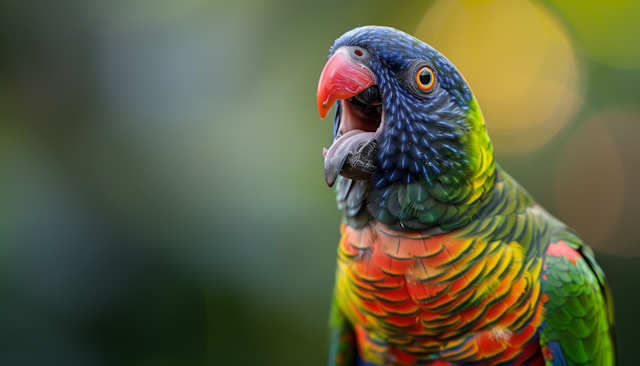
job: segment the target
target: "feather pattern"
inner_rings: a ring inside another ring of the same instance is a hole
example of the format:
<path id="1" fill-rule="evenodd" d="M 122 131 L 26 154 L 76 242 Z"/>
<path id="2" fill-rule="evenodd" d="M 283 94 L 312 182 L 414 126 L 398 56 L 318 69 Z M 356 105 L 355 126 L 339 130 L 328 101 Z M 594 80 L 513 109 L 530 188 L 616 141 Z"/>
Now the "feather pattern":
<path id="1" fill-rule="evenodd" d="M 368 67 L 374 75 L 382 97 L 385 126 L 379 136 L 375 170 L 369 180 L 356 180 L 340 177 L 336 189 L 337 206 L 343 211 L 332 315 L 332 348 L 329 361 L 330 365 L 587 365 L 615 365 L 615 341 L 612 298 L 602 272 L 594 260 L 589 248 L 581 238 L 535 203 L 528 193 L 495 163 L 491 144 L 480 109 L 464 79 L 449 61 L 428 45 L 404 33 L 386 27 L 362 27 L 348 32 L 336 41 L 331 53 L 344 46 L 364 47 L 371 55 Z M 435 91 L 422 95 L 409 84 L 414 78 L 405 76 L 417 59 L 432 66 L 437 77 Z M 338 131 L 340 121 L 338 108 L 333 131 Z"/>

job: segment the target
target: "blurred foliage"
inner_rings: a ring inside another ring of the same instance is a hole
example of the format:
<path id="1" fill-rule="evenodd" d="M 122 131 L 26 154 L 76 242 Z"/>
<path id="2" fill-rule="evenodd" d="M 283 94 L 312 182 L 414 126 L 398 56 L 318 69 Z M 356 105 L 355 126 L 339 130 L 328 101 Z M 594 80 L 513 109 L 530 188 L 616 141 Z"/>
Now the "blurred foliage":
<path id="1" fill-rule="evenodd" d="M 630 365 L 640 319 L 634 309 L 639 300 L 633 289 L 640 274 L 639 214 L 640 156 L 636 141 L 640 124 L 640 73 L 637 53 L 638 35 L 633 11 L 638 1 L 610 2 L 492 2 L 495 23 L 473 22 L 492 12 L 471 10 L 467 1 L 276 1 L 140 0 L 88 1 L 0 0 L 0 350 L 0 365 L 247 365 L 324 365 L 326 323 L 331 293 L 339 219 L 331 191 L 324 183 L 321 148 L 331 143 L 331 124 L 318 118 L 315 103 L 316 82 L 334 38 L 357 25 L 389 25 L 420 36 L 455 61 L 457 45 L 471 50 L 483 44 L 494 51 L 472 55 L 468 77 L 484 108 L 490 133 L 495 136 L 498 160 L 544 206 L 577 229 L 600 251 L 598 258 L 608 276 L 615 296 L 623 363 Z M 527 51 L 527 37 L 535 37 L 539 52 L 555 51 L 535 61 L 511 55 Z M 508 88 L 492 88 L 492 80 L 519 87 L 530 103 L 512 101 Z M 526 118 L 528 133 L 543 136 L 538 140 L 508 138 Z M 512 34 L 494 38 L 485 26 L 494 26 Z M 544 99 L 551 81 L 561 97 Z M 530 109 L 520 121 L 516 104 Z M 504 74 L 487 79 L 488 70 Z M 572 104 L 558 103 L 567 95 Z M 458 67 L 466 74 L 464 59 Z"/>

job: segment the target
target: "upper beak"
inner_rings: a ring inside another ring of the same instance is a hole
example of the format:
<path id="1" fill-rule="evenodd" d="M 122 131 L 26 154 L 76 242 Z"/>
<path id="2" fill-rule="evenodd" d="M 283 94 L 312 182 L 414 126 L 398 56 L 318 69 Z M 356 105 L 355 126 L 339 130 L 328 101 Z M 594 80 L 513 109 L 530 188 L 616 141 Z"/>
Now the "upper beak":
<path id="1" fill-rule="evenodd" d="M 348 50 L 344 48 L 339 48 L 326 64 L 321 74 L 318 85 L 317 98 L 318 108 L 321 118 L 325 118 L 335 101 L 341 99 L 348 99 L 358 94 L 369 87 L 375 84 L 375 78 L 371 71 L 364 66 L 357 63 L 351 59 L 348 54 Z"/>

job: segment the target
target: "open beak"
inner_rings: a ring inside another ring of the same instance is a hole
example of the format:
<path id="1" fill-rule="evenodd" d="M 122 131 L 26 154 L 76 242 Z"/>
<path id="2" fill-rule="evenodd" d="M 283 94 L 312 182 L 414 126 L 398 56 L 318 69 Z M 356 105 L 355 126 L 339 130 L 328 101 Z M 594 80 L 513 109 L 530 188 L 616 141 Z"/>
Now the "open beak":
<path id="1" fill-rule="evenodd" d="M 318 85 L 317 98 L 318 108 L 321 118 L 325 118 L 331 107 L 337 100 L 350 98 L 356 95 L 375 84 L 375 80 L 374 76 L 369 69 L 364 66 L 358 64 L 349 57 L 347 49 L 341 48 L 336 51 L 326 64 L 321 74 Z"/>
<path id="2" fill-rule="evenodd" d="M 382 130 L 383 114 L 367 112 L 359 109 L 348 100 L 356 96 L 376 84 L 374 74 L 365 66 L 360 64 L 350 57 L 346 48 L 340 48 L 334 53 L 325 66 L 321 74 L 318 86 L 317 98 L 318 108 L 321 118 L 325 118 L 331 107 L 337 100 L 342 100 L 340 107 L 336 112 L 335 138 L 329 150 L 323 148 L 325 174 L 325 178 L 328 185 L 333 186 L 339 174 L 351 179 L 362 180 L 370 179 L 371 172 L 376 169 L 375 160 L 375 155 L 377 143 L 374 138 Z"/>

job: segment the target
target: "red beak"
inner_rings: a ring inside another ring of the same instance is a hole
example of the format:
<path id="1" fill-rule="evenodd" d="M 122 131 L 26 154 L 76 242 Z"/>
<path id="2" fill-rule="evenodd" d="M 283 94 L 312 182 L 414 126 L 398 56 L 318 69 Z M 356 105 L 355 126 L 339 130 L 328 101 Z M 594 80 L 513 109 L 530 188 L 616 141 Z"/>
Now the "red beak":
<path id="1" fill-rule="evenodd" d="M 375 80 L 374 76 L 369 69 L 353 61 L 347 53 L 347 49 L 341 48 L 336 51 L 326 64 L 321 74 L 318 86 L 317 97 L 318 108 L 321 118 L 325 118 L 335 101 L 341 99 L 348 99 L 358 94 L 369 87 L 375 84 Z"/>

